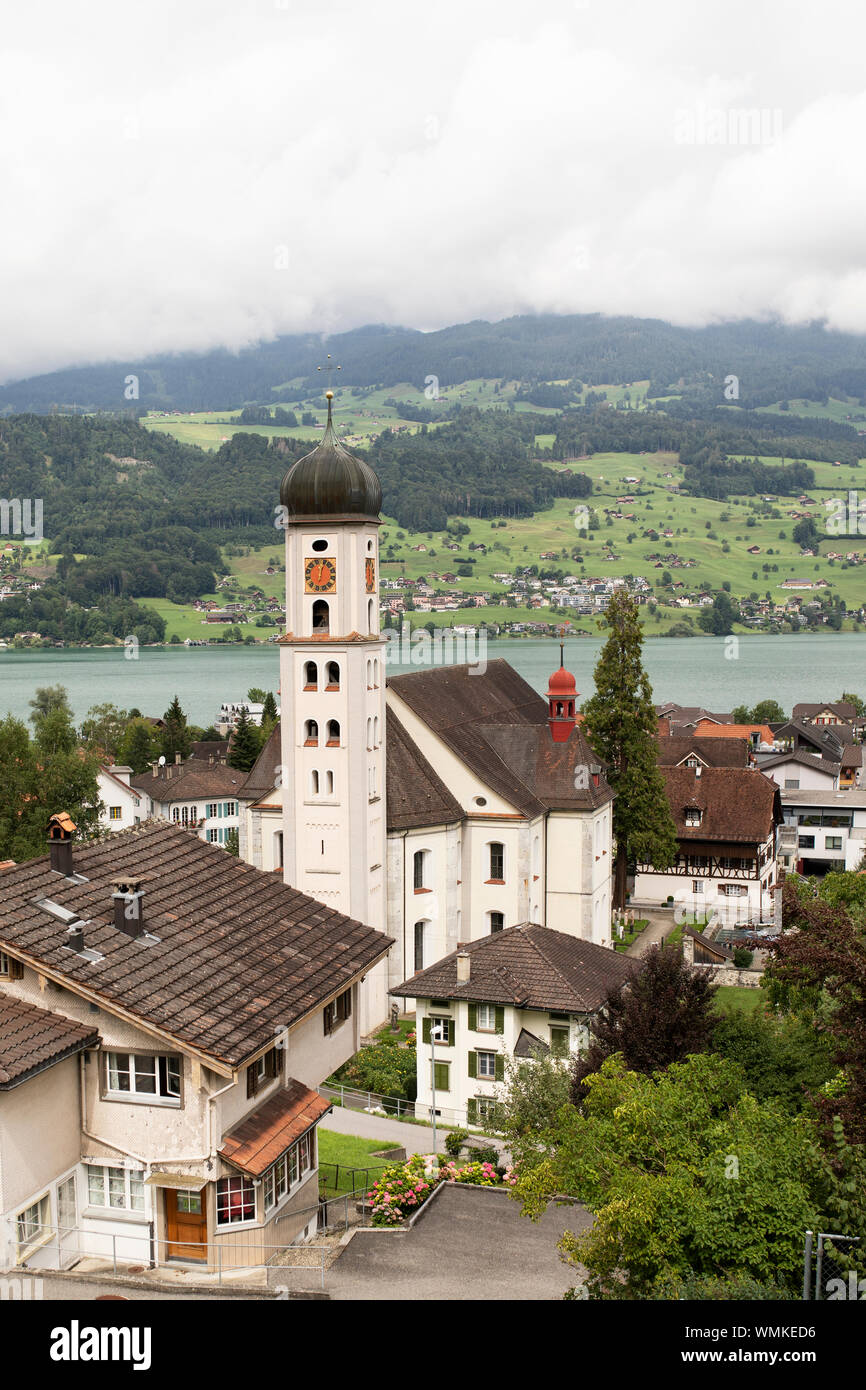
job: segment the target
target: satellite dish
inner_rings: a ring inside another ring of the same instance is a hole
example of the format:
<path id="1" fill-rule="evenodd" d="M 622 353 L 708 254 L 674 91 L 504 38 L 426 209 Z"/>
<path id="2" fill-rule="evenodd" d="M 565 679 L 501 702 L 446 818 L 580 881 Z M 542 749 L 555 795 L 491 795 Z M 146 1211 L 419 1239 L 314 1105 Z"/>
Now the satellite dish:
<path id="1" fill-rule="evenodd" d="M 159 766 L 164 766 L 166 762 L 166 759 L 164 755 L 161 755 L 158 761 Z"/>

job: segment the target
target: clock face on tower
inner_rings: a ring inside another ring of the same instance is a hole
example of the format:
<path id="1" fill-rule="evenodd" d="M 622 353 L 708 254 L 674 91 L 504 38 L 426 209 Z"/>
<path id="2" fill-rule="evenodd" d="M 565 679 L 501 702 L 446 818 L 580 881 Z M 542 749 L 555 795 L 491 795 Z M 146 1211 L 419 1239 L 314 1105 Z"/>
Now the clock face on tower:
<path id="1" fill-rule="evenodd" d="M 313 593 L 336 592 L 336 560 L 329 558 L 323 559 L 316 557 L 305 559 L 305 592 Z"/>
<path id="2" fill-rule="evenodd" d="M 370 593 L 374 592 L 376 583 L 375 576 L 375 559 L 368 557 L 365 562 L 366 591 Z"/>

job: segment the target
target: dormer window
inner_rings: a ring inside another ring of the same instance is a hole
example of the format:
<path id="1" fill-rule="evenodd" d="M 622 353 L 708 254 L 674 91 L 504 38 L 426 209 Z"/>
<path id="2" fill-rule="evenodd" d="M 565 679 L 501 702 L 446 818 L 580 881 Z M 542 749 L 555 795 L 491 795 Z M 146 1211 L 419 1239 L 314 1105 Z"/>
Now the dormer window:
<path id="1" fill-rule="evenodd" d="M 701 809 L 694 807 L 686 807 L 684 811 L 684 822 L 687 827 L 697 827 L 701 825 L 702 817 L 702 813 Z"/>

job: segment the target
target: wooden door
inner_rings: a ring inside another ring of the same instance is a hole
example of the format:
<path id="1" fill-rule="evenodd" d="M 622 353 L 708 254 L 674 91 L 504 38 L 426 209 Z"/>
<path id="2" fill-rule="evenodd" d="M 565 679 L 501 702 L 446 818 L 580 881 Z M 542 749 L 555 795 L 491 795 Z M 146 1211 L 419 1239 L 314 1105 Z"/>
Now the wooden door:
<path id="1" fill-rule="evenodd" d="M 165 1188 L 166 1239 L 167 1243 L 166 1258 L 207 1262 L 207 1222 L 204 1190 L 197 1192 L 187 1189 L 171 1189 Z"/>

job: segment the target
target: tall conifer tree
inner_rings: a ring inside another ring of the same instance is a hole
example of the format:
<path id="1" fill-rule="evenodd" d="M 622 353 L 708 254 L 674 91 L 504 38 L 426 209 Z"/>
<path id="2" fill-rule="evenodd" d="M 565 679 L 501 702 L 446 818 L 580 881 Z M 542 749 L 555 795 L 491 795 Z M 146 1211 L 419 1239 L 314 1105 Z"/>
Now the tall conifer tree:
<path id="1" fill-rule="evenodd" d="M 642 636 L 636 604 L 622 588 L 613 594 L 602 622 L 610 634 L 601 652 L 595 671 L 596 694 L 584 705 L 584 730 L 596 754 L 606 765 L 606 779 L 614 792 L 613 827 L 616 840 L 614 907 L 625 907 L 628 860 L 651 863 L 659 869 L 671 866 L 677 851 L 676 829 L 668 805 L 663 778 L 657 763 L 657 721 L 649 680 L 642 664 Z"/>
<path id="2" fill-rule="evenodd" d="M 260 751 L 260 740 L 256 727 L 249 719 L 246 708 L 242 705 L 232 736 L 227 761 L 228 766 L 246 772 L 251 771 Z"/>

